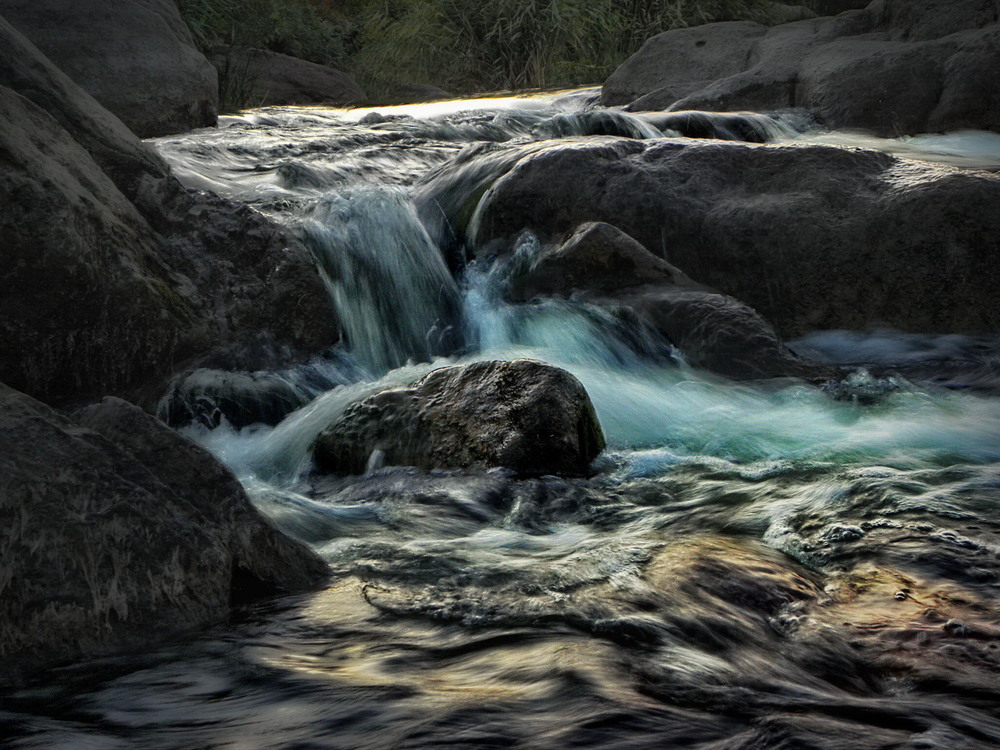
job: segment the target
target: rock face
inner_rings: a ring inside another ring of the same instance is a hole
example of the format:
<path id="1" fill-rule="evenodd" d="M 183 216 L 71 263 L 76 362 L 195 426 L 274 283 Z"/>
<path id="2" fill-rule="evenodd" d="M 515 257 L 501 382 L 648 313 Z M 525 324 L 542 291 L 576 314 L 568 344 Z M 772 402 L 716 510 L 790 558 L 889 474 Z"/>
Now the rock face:
<path id="1" fill-rule="evenodd" d="M 565 242 L 548 250 L 535 259 L 527 273 L 519 275 L 512 280 L 511 293 L 513 299 L 521 301 L 537 296 L 569 296 L 577 291 L 591 291 L 599 293 L 613 293 L 629 287 L 650 284 L 676 284 L 687 280 L 683 273 L 662 259 L 655 256 L 626 234 L 612 225 L 601 222 L 588 222 L 578 227 Z"/>
<path id="2" fill-rule="evenodd" d="M 205 451 L 130 404 L 113 398 L 79 411 L 71 420 L 11 388 L 0 385 L 0 552 L 3 574 L 0 601 L 0 650 L 8 678 L 39 665 L 150 644 L 162 637 L 224 618 L 231 605 L 274 593 L 300 591 L 319 585 L 327 576 L 327 566 L 306 547 L 282 535 L 253 508 L 237 480 Z"/>
<path id="3" fill-rule="evenodd" d="M 688 363 L 734 379 L 770 378 L 788 376 L 818 378 L 830 375 L 827 369 L 799 357 L 786 348 L 772 327 L 751 308 L 735 299 L 698 285 L 676 268 L 651 253 L 635 240 L 611 225 L 599 222 L 582 224 L 564 243 L 545 250 L 526 271 L 511 280 L 510 296 L 517 301 L 539 296 L 573 297 L 620 312 L 623 308 L 632 311 L 681 351 Z"/>
<path id="4" fill-rule="evenodd" d="M 766 26 L 749 22 L 724 22 L 661 33 L 649 39 L 638 52 L 621 65 L 605 83 L 602 89 L 602 103 L 608 105 L 625 104 L 654 90 L 669 86 L 677 100 L 688 95 L 716 80 L 746 70 L 757 41 L 768 31 Z"/>
<path id="5" fill-rule="evenodd" d="M 878 0 L 865 9 L 780 25 L 771 29 L 745 27 L 735 37 L 733 24 L 716 24 L 667 32 L 654 37 L 610 77 L 603 88 L 602 103 L 679 110 L 772 110 L 793 107 L 809 109 L 830 127 L 866 128 L 885 135 L 971 128 L 1000 130 L 1000 86 L 990 72 L 1000 68 L 1000 13 L 995 0 L 919 0 Z"/>
<path id="6" fill-rule="evenodd" d="M 5 121 L 0 140 L 5 166 L 0 175 L 0 198 L 6 207 L 0 219 L 0 380 L 48 403 L 77 403 L 111 393 L 140 399 L 139 387 L 167 378 L 186 363 L 214 357 L 251 358 L 266 350 L 317 352 L 337 341 L 337 320 L 309 252 L 253 210 L 187 191 L 171 177 L 161 159 L 40 54 L 22 35 L 0 19 L 0 40 L 10 52 L 0 57 L 0 110 Z"/>
<path id="7" fill-rule="evenodd" d="M 435 370 L 410 387 L 379 392 L 353 405 L 319 436 L 314 455 L 321 470 L 347 474 L 364 472 L 374 451 L 382 451 L 385 464 L 449 469 L 503 467 L 525 474 L 587 475 L 589 464 L 604 448 L 604 438 L 594 410 L 583 385 L 566 371 L 531 359 L 506 362 L 492 361 Z"/>
<path id="8" fill-rule="evenodd" d="M 336 69 L 277 53 L 255 49 L 221 46 L 213 49 L 212 61 L 222 76 L 242 77 L 251 82 L 255 92 L 254 96 L 255 104 L 261 106 L 317 103 L 340 104 L 355 102 L 364 99 L 364 91 L 351 76 Z"/>
<path id="9" fill-rule="evenodd" d="M 604 221 L 618 227 L 647 248 L 693 277 L 752 306 L 789 338 L 817 328 L 863 328 L 880 322 L 909 331 L 987 331 L 1000 329 L 1000 211 L 1000 176 L 898 159 L 876 152 L 816 146 L 781 146 L 715 142 L 647 142 L 607 138 L 593 142 L 522 151 L 522 158 L 486 192 L 477 211 L 475 247 L 488 248 L 508 243 L 527 228 L 552 243 L 585 221 Z"/>
<path id="10" fill-rule="evenodd" d="M 0 13 L 78 84 L 118 117 L 140 137 L 152 137 L 215 125 L 218 95 L 216 71 L 196 48 L 190 33 L 172 0 L 1 0 Z"/>

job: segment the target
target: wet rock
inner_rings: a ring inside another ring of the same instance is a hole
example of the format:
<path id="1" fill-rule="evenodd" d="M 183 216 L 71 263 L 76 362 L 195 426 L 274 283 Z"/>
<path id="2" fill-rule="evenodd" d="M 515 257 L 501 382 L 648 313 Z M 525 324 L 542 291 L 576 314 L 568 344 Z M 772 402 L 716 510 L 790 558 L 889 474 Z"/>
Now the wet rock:
<path id="1" fill-rule="evenodd" d="M 662 141 L 652 142 L 607 138 L 584 144 L 525 150 L 485 194 L 477 210 L 473 246 L 484 249 L 511 242 L 527 228 L 549 243 L 587 221 L 603 221 L 614 225 L 693 278 L 746 303 L 774 325 L 780 336 L 792 337 L 817 329 L 862 329 L 877 322 L 912 331 L 979 331 L 1000 329 L 1000 270 L 993 260 L 1000 249 L 1000 215 L 994 209 L 1000 202 L 1000 176 L 897 159 L 881 153 L 819 146 Z"/>
<path id="2" fill-rule="evenodd" d="M 364 91 L 350 75 L 330 67 L 273 52 L 250 48 L 219 46 L 212 50 L 211 61 L 222 74 L 243 81 L 254 89 L 254 106 L 286 105 L 314 103 L 341 104 L 359 101 L 364 98 Z"/>
<path id="3" fill-rule="evenodd" d="M 605 82 L 604 103 L 623 104 L 631 96 L 636 107 L 719 110 L 806 108 L 831 127 L 865 128 L 886 135 L 967 128 L 1000 129 L 1000 87 L 985 73 L 1000 65 L 1000 27 L 993 0 L 965 0 L 959 3 L 931 0 L 912 3 L 901 0 L 879 0 L 864 10 L 785 24 L 748 36 L 736 61 L 728 50 L 707 62 L 697 55 L 690 63 L 675 51 L 697 36 L 706 50 L 716 49 L 733 36 L 732 24 L 716 24 L 665 33 L 653 38 Z M 702 78 L 713 62 L 719 66 L 719 75 Z"/>
<path id="4" fill-rule="evenodd" d="M 139 3 L 122 0 L 81 1 L 77 0 L 4 0 L 0 5 L 0 13 L 72 79 L 118 117 L 139 137 L 152 137 L 215 124 L 218 103 L 217 78 L 214 69 L 198 50 L 174 3 L 169 0 L 149 0 Z"/>
<path id="5" fill-rule="evenodd" d="M 4 561 L 4 588 L 0 603 L 0 647 L 7 679 L 41 665 L 148 645 L 166 636 L 223 619 L 232 604 L 282 592 L 300 591 L 320 584 L 327 575 L 326 565 L 308 549 L 281 534 L 253 508 L 237 480 L 209 454 L 131 404 L 112 398 L 82 410 L 70 419 L 14 390 L 0 384 L 0 556 Z"/>
<path id="6" fill-rule="evenodd" d="M 510 295 L 516 302 L 536 297 L 572 297 L 605 307 L 619 314 L 629 311 L 650 326 L 683 353 L 688 364 L 737 379 L 784 377 L 818 377 L 827 373 L 827 369 L 797 356 L 785 347 L 772 327 L 753 310 L 739 301 L 698 285 L 677 268 L 655 256 L 635 240 L 611 224 L 591 221 L 578 227 L 565 242 L 543 250 L 523 273 L 514 276 L 510 285 Z"/>
<path id="7" fill-rule="evenodd" d="M 523 301 L 539 295 L 554 295 L 569 296 L 578 291 L 615 292 L 646 284 L 673 284 L 687 280 L 681 271 L 651 253 L 634 239 L 612 225 L 602 222 L 589 222 L 578 226 L 563 243 L 550 248 L 534 259 L 529 269 L 511 280 L 511 297 Z"/>
<path id="8" fill-rule="evenodd" d="M 523 474 L 585 475 L 591 462 L 604 447 L 603 434 L 586 391 L 576 378 L 559 368 L 529 359 L 506 362 L 483 362 L 435 370 L 410 387 L 382 391 L 353 404 L 320 435 L 315 448 L 315 459 L 321 470 L 337 473 L 363 473 L 373 452 L 381 450 L 386 465 L 409 465 L 421 468 L 508 468 Z"/>
<path id="9" fill-rule="evenodd" d="M 811 379 L 828 377 L 832 369 L 796 355 L 788 349 L 770 324 L 752 308 L 732 297 L 708 290 L 664 286 L 617 297 L 617 302 L 633 309 L 682 352 L 689 365 L 739 380 L 767 378 L 796 377 Z"/>
<path id="10" fill-rule="evenodd" d="M 646 113 L 641 118 L 663 131 L 673 131 L 685 137 L 730 140 L 764 143 L 775 139 L 776 135 L 789 132 L 782 131 L 774 119 L 768 116 L 750 112 L 721 112 L 677 111 L 679 112 Z M 643 97 L 628 107 L 640 112 L 647 97 Z M 648 97 L 657 97 L 655 92 Z"/>

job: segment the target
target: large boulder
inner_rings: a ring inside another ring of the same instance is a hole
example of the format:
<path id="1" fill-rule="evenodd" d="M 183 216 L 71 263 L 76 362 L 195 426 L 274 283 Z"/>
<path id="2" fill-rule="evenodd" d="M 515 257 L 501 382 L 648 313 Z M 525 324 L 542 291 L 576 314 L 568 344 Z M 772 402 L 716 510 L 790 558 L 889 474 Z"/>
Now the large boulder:
<path id="1" fill-rule="evenodd" d="M 57 402 L 64 393 L 96 396 L 100 392 L 114 392 L 128 384 L 152 377 L 178 359 L 188 358 L 207 343 L 207 326 L 195 313 L 194 307 L 168 283 L 169 272 L 157 253 L 153 236 L 142 217 L 88 154 L 51 116 L 9 89 L 0 86 L 0 150 L 6 167 L 0 173 L 0 199 L 5 207 L 0 220 L 0 377 L 18 388 Z"/>
<path id="2" fill-rule="evenodd" d="M 995 0 L 919 0 L 879 0 L 863 10 L 785 24 L 753 35 L 737 46 L 739 65 L 731 50 L 720 51 L 706 63 L 704 51 L 689 61 L 679 54 L 697 36 L 704 50 L 718 49 L 731 41 L 732 24 L 717 24 L 666 32 L 652 39 L 610 77 L 603 88 L 602 101 L 607 104 L 629 104 L 630 109 L 774 110 L 792 107 L 809 109 L 830 127 L 864 128 L 886 135 L 969 128 L 1000 130 L 1000 85 L 992 74 L 1000 65 L 1000 18 Z M 701 78 L 714 61 L 722 72 L 708 80 Z"/>
<path id="3" fill-rule="evenodd" d="M 130 195 L 145 178 L 162 178 L 168 174 L 168 167 L 153 148 L 143 143 L 122 122 L 76 84 L 6 20 L 0 16 L 0 48 L 7 51 L 0 56 L 0 83 L 27 98 L 55 119 L 90 155 L 101 168 L 123 192 Z"/>
<path id="4" fill-rule="evenodd" d="M 476 213 L 470 245 L 481 250 L 510 245 L 525 228 L 551 243 L 586 221 L 606 221 L 691 276 L 750 305 L 774 325 L 782 336 L 795 336 L 817 328 L 860 328 L 881 323 L 912 331 L 987 331 L 1000 329 L 1000 212 L 1000 175 L 893 158 L 878 152 L 803 145 L 782 146 L 702 141 L 641 141 L 605 138 L 588 142 L 522 150 L 520 159 L 485 192 Z"/>
<path id="5" fill-rule="evenodd" d="M 352 405 L 319 436 L 315 449 L 316 461 L 321 470 L 345 474 L 363 474 L 375 451 L 385 464 L 447 469 L 504 467 L 522 474 L 584 475 L 605 444 L 594 409 L 582 384 L 568 372 L 547 364 L 531 360 L 481 362 L 435 370 L 410 387 L 380 391 Z"/>
<path id="6" fill-rule="evenodd" d="M 570 297 L 599 305 L 619 313 L 624 309 L 632 312 L 675 346 L 690 365 L 736 379 L 772 378 L 785 376 L 819 378 L 832 374 L 828 369 L 799 357 L 786 348 L 770 324 L 746 304 L 698 284 L 615 227 L 598 221 L 580 225 L 565 242 L 545 248 L 528 268 L 511 278 L 510 295 L 516 302 L 536 297 Z"/>
<path id="7" fill-rule="evenodd" d="M 80 411 L 71 419 L 18 392 L 0 384 L 0 557 L 3 561 L 0 591 L 0 650 L 7 679 L 40 665 L 148 645 L 161 638 L 223 619 L 232 605 L 281 592 L 301 591 L 323 583 L 328 567 L 310 550 L 280 533 L 253 508 L 237 480 L 208 453 L 127 402 L 111 399 Z"/>
<path id="8" fill-rule="evenodd" d="M 152 137 L 215 124 L 218 93 L 216 71 L 197 48 L 173 0 L 0 0 L 0 13 L 78 84 L 118 117 L 140 137 Z"/>
<path id="9" fill-rule="evenodd" d="M 256 49 L 223 46 L 212 49 L 212 62 L 230 87 L 241 86 L 250 91 L 250 98 L 256 106 L 284 105 L 318 103 L 333 104 L 346 104 L 364 99 L 364 91 L 350 75 L 336 69 L 278 53 Z"/>
<path id="10" fill-rule="evenodd" d="M 308 251 L 253 209 L 185 190 L 169 173 L 164 162 L 115 118 L 59 71 L 17 31 L 0 18 L 0 39 L 11 53 L 0 57 L 0 150 L 6 167 L 0 173 L 0 197 L 6 208 L 0 215 L 0 380 L 49 403 L 75 403 L 111 393 L 146 400 L 139 388 L 163 382 L 180 368 L 222 356 L 234 366 L 251 369 L 273 365 L 259 359 L 274 352 L 296 357 L 319 352 L 338 340 L 337 321 L 328 295 Z"/>
<path id="11" fill-rule="evenodd" d="M 624 63 L 607 79 L 602 89 L 602 103 L 606 105 L 625 104 L 656 89 L 669 85 L 677 100 L 714 81 L 747 69 L 756 43 L 767 31 L 767 27 L 757 23 L 735 21 L 674 30 L 657 35 L 647 40 L 641 49 Z"/>

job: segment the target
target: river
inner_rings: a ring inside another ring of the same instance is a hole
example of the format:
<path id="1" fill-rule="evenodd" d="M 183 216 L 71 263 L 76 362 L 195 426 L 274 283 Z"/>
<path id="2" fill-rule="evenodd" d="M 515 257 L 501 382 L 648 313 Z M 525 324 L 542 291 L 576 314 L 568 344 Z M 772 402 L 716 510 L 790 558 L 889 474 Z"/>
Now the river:
<path id="1" fill-rule="evenodd" d="M 364 110 L 274 108 L 221 119 L 219 128 L 160 139 L 155 143 L 185 184 L 252 204 L 299 234 L 316 255 L 341 318 L 346 343 L 331 356 L 275 374 L 310 400 L 274 427 L 193 424 L 184 430 L 231 466 L 263 513 L 322 554 L 334 574 L 327 590 L 245 609 L 200 637 L 155 650 L 62 668 L 0 704 L 0 739 L 13 748 L 271 749 L 538 748 L 856 749 L 1000 747 L 1000 340 L 996 336 L 922 335 L 886 330 L 818 331 L 790 344 L 798 353 L 854 370 L 837 394 L 799 381 L 734 382 L 692 368 L 655 333 L 572 299 L 512 305 L 503 294 L 512 264 L 538 251 L 538 239 L 525 235 L 511 259 L 470 258 L 438 211 L 442 202 L 468 204 L 473 228 L 476 199 L 519 153 L 595 137 L 672 138 L 651 118 L 594 108 L 592 90 Z M 311 470 L 310 447 L 318 432 L 356 398 L 451 363 L 520 357 L 540 359 L 572 371 L 589 391 L 609 444 L 589 479 L 435 471 L 373 465 L 365 477 L 324 477 Z M 756 116 L 760 139 L 866 147 L 966 167 L 1000 169 L 1000 136 L 978 132 L 893 140 L 821 131 L 801 118 Z"/>

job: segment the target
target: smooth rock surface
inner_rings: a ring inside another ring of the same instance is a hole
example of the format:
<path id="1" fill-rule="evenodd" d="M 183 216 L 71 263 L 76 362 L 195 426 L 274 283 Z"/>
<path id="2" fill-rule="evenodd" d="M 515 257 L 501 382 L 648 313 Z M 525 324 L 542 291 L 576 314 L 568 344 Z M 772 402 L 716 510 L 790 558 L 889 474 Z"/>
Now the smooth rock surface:
<path id="1" fill-rule="evenodd" d="M 6 680 L 45 664 L 151 645 L 160 639 L 222 619 L 232 605 L 275 593 L 301 591 L 318 585 L 327 577 L 327 566 L 307 548 L 280 533 L 253 508 L 237 480 L 209 454 L 129 403 L 111 399 L 87 408 L 69 419 L 21 393 L 0 384 L 0 570 L 0 647 Z"/>
<path id="2" fill-rule="evenodd" d="M 79 142 L 123 192 L 130 193 L 146 177 L 161 178 L 167 175 L 169 168 L 152 147 L 143 143 L 124 124 L 75 83 L 5 19 L 0 16 L 0 49 L 6 50 L 0 57 L 0 83 L 27 98 L 50 115 Z"/>
<path id="3" fill-rule="evenodd" d="M 222 75 L 242 76 L 253 82 L 255 106 L 287 105 L 317 103 L 334 104 L 346 104 L 364 99 L 364 91 L 350 75 L 336 69 L 278 53 L 258 49 L 221 46 L 213 49 L 212 62 Z"/>
<path id="4" fill-rule="evenodd" d="M 588 222 L 576 228 L 564 242 L 548 249 L 536 257 L 528 270 L 512 279 L 510 292 L 513 299 L 523 301 L 536 296 L 570 296 L 575 292 L 611 293 L 646 284 L 676 284 L 686 280 L 682 272 L 662 259 L 655 256 L 635 240 L 612 225 L 601 222 Z"/>
<path id="5" fill-rule="evenodd" d="M 1 0 L 0 13 L 72 79 L 118 117 L 140 137 L 153 137 L 215 124 L 218 105 L 217 76 L 212 66 L 196 48 L 190 32 L 172 0 Z"/>
<path id="6" fill-rule="evenodd" d="M 607 138 L 588 143 L 522 151 L 522 158 L 486 192 L 478 210 L 472 247 L 489 248 L 511 242 L 526 228 L 551 243 L 583 222 L 605 220 L 690 276 L 752 306 L 788 338 L 819 328 L 861 329 L 879 323 L 913 331 L 990 331 L 1000 329 L 1000 211 L 1000 175 L 899 159 L 877 152 L 802 145 L 775 146 L 721 142 L 648 142 Z"/>
<path id="7" fill-rule="evenodd" d="M 653 90 L 669 85 L 679 99 L 701 88 L 709 82 L 740 72 L 748 66 L 751 53 L 757 40 L 766 33 L 767 27 L 760 24 L 739 21 L 713 24 L 664 32 L 649 39 L 638 52 L 621 65 L 607 80 L 602 89 L 601 103 L 609 106 L 625 104 Z"/>
<path id="8" fill-rule="evenodd" d="M 679 270 L 658 257 L 616 227 L 600 222 L 591 222 L 579 226 L 565 242 L 544 250 L 527 270 L 511 279 L 510 296 L 516 301 L 545 296 L 572 297 L 605 307 L 620 315 L 623 309 L 632 312 L 679 350 L 690 365 L 736 379 L 787 377 L 823 378 L 832 375 L 832 370 L 797 356 L 785 347 L 771 325 L 752 309 L 737 300 L 697 284 Z"/>
<path id="9" fill-rule="evenodd" d="M 346 474 L 363 474 L 374 451 L 380 451 L 381 462 L 390 465 L 415 466 L 419 468 L 470 469 L 507 468 L 522 474 L 587 475 L 589 464 L 606 445 L 590 399 L 581 383 L 566 371 L 534 360 L 516 360 L 508 362 L 490 361 L 435 370 L 410 387 L 382 391 L 353 404 L 320 435 L 315 448 L 315 460 L 322 471 Z"/>
<path id="10" fill-rule="evenodd" d="M 607 80 L 601 96 L 605 104 L 630 104 L 629 109 L 715 110 L 719 111 L 803 108 L 812 111 L 824 124 L 834 128 L 864 128 L 886 136 L 966 128 L 1000 130 L 1000 82 L 990 72 L 1000 68 L 1000 7 L 995 0 L 918 0 L 878 0 L 865 9 L 785 24 L 747 36 L 740 44 L 732 45 L 733 24 L 715 24 L 666 32 L 654 37 Z M 679 54 L 696 38 L 704 44 L 692 58 Z M 719 75 L 704 76 L 716 64 Z"/>

